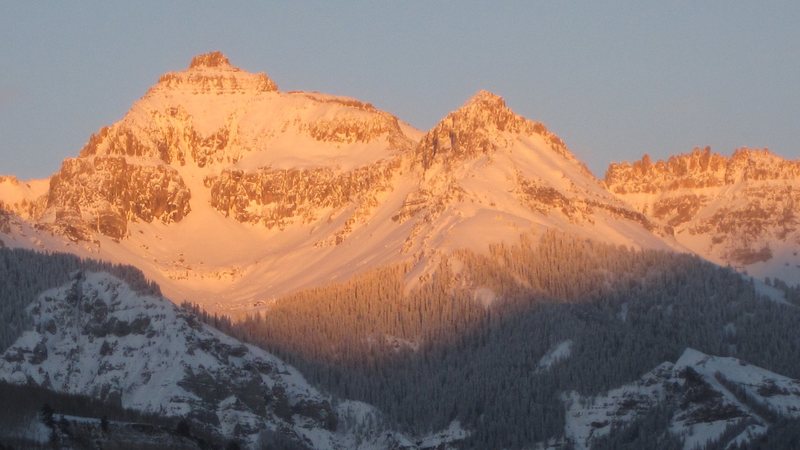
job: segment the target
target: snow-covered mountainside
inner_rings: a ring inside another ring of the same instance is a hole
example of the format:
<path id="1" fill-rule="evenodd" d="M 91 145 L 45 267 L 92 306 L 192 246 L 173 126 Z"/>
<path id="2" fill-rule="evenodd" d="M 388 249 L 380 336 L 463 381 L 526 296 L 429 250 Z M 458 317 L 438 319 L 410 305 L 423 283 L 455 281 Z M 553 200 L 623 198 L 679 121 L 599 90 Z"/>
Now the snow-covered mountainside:
<path id="1" fill-rule="evenodd" d="M 605 178 L 608 189 L 659 224 L 671 227 L 678 241 L 698 254 L 720 264 L 729 264 L 758 276 L 778 277 L 793 283 L 800 282 L 800 220 L 797 214 L 797 206 L 800 202 L 800 161 L 785 160 L 767 150 L 739 149 L 730 157 L 719 155 L 706 148 L 669 158 L 665 161 L 652 162 L 648 156 L 634 163 L 611 164 Z"/>
<path id="2" fill-rule="evenodd" d="M 200 322 L 192 315 L 163 298 L 140 296 L 121 281 L 105 273 L 76 272 L 73 281 L 60 288 L 44 292 L 29 308 L 35 326 L 0 356 L 0 380 L 20 384 L 35 384 L 60 392 L 85 395 L 117 403 L 126 408 L 171 417 L 182 417 L 229 439 L 234 438 L 250 445 L 278 436 L 285 442 L 295 442 L 314 449 L 420 448 L 416 442 L 435 442 L 444 445 L 450 440 L 462 438 L 467 434 L 456 424 L 440 435 L 414 440 L 387 429 L 376 409 L 363 403 L 337 400 L 317 392 L 296 370 L 265 351 L 235 340 Z"/>
<path id="3" fill-rule="evenodd" d="M 632 383 L 598 396 L 583 397 L 574 392 L 564 396 L 567 408 L 565 431 L 567 438 L 579 449 L 590 448 L 600 438 L 623 429 L 634 421 L 652 413 L 658 407 L 663 407 L 669 416 L 667 430 L 649 429 L 643 432 L 651 436 L 667 431 L 683 441 L 684 449 L 691 450 L 722 439 L 721 448 L 726 448 L 733 443 L 745 443 L 767 432 L 768 428 L 779 419 L 800 417 L 800 381 L 785 377 L 734 358 L 710 356 L 693 349 L 687 349 L 676 363 L 665 362 Z"/>
<path id="4" fill-rule="evenodd" d="M 91 137 L 77 158 L 67 159 L 47 184 L 0 182 L 0 206 L 14 215 L 0 231 L 0 239 L 10 246 L 63 251 L 134 265 L 158 283 L 170 298 L 191 300 L 212 311 L 236 315 L 265 308 L 273 298 L 301 288 L 345 280 L 364 270 L 403 262 L 415 265 L 410 282 L 436 267 L 441 256 L 461 247 L 484 252 L 490 243 L 518 241 L 520 234 L 552 228 L 599 240 L 642 248 L 677 248 L 659 226 L 606 191 L 545 125 L 515 115 L 498 96 L 481 91 L 425 135 L 367 102 L 317 93 L 282 92 L 266 74 L 250 73 L 235 67 L 219 52 L 197 56 L 186 70 L 165 74 L 121 120 Z"/>
<path id="5" fill-rule="evenodd" d="M 464 248 L 482 250 L 492 243 L 516 241 L 522 233 L 528 230 L 556 229 L 604 241 L 651 248 L 665 248 L 669 245 L 652 233 L 659 231 L 643 215 L 634 211 L 608 193 L 583 165 L 572 155 L 561 140 L 541 124 L 518 116 L 508 108 L 502 98 L 482 90 L 460 108 L 448 115 L 422 138 L 412 154 L 411 169 L 419 173 L 415 187 L 404 200 L 402 207 L 393 219 L 400 223 L 413 222 L 413 227 L 405 247 L 422 242 L 422 249 L 453 249 Z"/>

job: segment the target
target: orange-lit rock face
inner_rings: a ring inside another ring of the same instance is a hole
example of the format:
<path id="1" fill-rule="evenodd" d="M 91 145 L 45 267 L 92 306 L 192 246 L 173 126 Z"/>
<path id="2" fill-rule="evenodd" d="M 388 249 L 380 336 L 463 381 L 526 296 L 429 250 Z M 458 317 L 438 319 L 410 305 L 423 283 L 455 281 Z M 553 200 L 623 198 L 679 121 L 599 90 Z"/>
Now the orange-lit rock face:
<path id="1" fill-rule="evenodd" d="M 202 67 L 232 67 L 227 57 L 219 51 L 216 51 L 198 55 L 192 58 L 189 68 L 192 69 Z"/>
<path id="2" fill-rule="evenodd" d="M 211 205 L 220 212 L 241 222 L 262 223 L 268 228 L 282 228 L 293 222 L 311 222 L 319 219 L 318 214 L 322 211 L 339 209 L 349 204 L 368 204 L 376 202 L 375 195 L 391 188 L 390 182 L 393 174 L 399 167 L 399 160 L 367 166 L 345 172 L 335 171 L 331 168 L 275 170 L 266 168 L 256 171 L 245 172 L 241 170 L 225 169 L 219 176 L 209 177 L 204 181 L 211 191 Z"/>
<path id="3" fill-rule="evenodd" d="M 800 242 L 796 205 L 800 205 L 800 162 L 785 160 L 765 150 L 739 149 L 730 157 L 724 157 L 705 148 L 654 163 L 646 155 L 642 160 L 632 163 L 611 164 L 605 178 L 606 186 L 613 192 L 656 220 L 675 228 L 686 242 L 692 242 L 692 236 L 706 237 L 712 250 L 722 261 L 741 266 L 768 261 L 779 247 L 797 246 Z"/>
<path id="4" fill-rule="evenodd" d="M 11 231 L 9 221 L 10 223 L 10 218 L 11 214 L 5 209 L 5 205 L 0 201 L 0 232 L 8 233 Z M 0 249 L 2 246 L 0 244 Z"/>
<path id="5" fill-rule="evenodd" d="M 155 219 L 165 223 L 180 221 L 189 211 L 188 202 L 190 195 L 183 181 L 176 170 L 167 166 L 145 166 L 130 164 L 124 157 L 99 157 L 91 159 L 70 159 L 65 161 L 61 169 L 51 180 L 50 190 L 48 194 L 48 206 L 79 207 L 102 199 L 126 214 L 149 223 Z"/>
<path id="6" fill-rule="evenodd" d="M 47 208 L 56 210 L 54 225 L 64 227 L 87 228 L 118 239 L 125 237 L 128 220 L 140 220 L 145 222 L 160 221 L 164 223 L 179 222 L 190 212 L 189 202 L 191 195 L 183 180 L 175 169 L 165 165 L 138 165 L 129 163 L 124 157 L 71 158 L 65 161 L 60 171 L 51 178 L 49 191 L 47 195 Z M 75 240 L 86 240 L 83 232 Z"/>
<path id="7" fill-rule="evenodd" d="M 652 162 L 647 154 L 642 160 L 631 163 L 610 164 L 605 179 L 606 184 L 612 192 L 622 194 L 647 193 L 661 193 L 679 190 L 683 188 L 693 189 L 731 185 L 739 181 L 800 180 L 800 162 L 785 160 L 766 150 L 739 149 L 729 158 L 712 152 L 708 146 L 704 149 L 696 149 L 689 153 L 671 157 L 666 161 Z"/>

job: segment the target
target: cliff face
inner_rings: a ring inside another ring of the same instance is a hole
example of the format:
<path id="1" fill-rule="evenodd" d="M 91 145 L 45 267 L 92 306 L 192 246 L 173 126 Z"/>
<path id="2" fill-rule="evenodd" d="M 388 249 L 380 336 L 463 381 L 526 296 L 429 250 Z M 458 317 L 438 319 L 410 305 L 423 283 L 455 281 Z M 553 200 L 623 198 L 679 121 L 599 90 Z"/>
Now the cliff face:
<path id="1" fill-rule="evenodd" d="M 191 210 L 189 203 L 191 194 L 177 170 L 165 165 L 145 165 L 131 164 L 123 157 L 106 156 L 91 158 L 79 158 L 66 160 L 58 173 L 51 178 L 46 205 L 49 210 L 55 210 L 54 229 L 68 230 L 87 225 L 89 229 L 117 239 L 126 237 L 128 221 L 140 220 L 146 222 L 159 221 L 166 224 L 182 220 Z M 70 238 L 81 239 L 80 235 L 67 232 Z"/>
<path id="2" fill-rule="evenodd" d="M 707 147 L 703 149 L 695 149 L 690 153 L 670 157 L 667 161 L 652 162 L 649 156 L 645 155 L 642 160 L 631 163 L 610 164 L 605 179 L 606 184 L 615 194 L 660 193 L 688 189 L 697 189 L 726 186 L 742 182 L 785 180 L 790 181 L 800 179 L 800 162 L 785 160 L 765 149 L 739 149 L 729 158 L 713 152 Z"/>
<path id="3" fill-rule="evenodd" d="M 265 168 L 246 172 L 240 169 L 224 169 L 220 175 L 207 177 L 204 182 L 211 190 L 211 205 L 227 217 L 231 217 L 241 222 L 260 223 L 269 228 L 277 227 L 281 229 L 294 222 L 310 223 L 320 219 L 321 214 L 338 210 L 349 205 L 367 207 L 375 203 L 377 194 L 390 189 L 393 174 L 400 166 L 399 159 L 361 167 L 348 171 L 337 171 L 331 168 L 299 169 L 277 169 Z"/>
<path id="4" fill-rule="evenodd" d="M 787 161 L 766 150 L 739 149 L 730 157 L 719 155 L 706 148 L 653 163 L 648 156 L 634 163 L 611 164 L 605 178 L 605 183 L 609 190 L 655 220 L 674 229 L 677 239 L 699 253 L 723 263 L 759 270 L 759 264 L 779 263 L 787 273 L 792 272 L 800 261 L 792 261 L 800 245 L 800 224 L 796 208 L 800 201 L 800 161 Z"/>
<path id="5" fill-rule="evenodd" d="M 481 155 L 488 155 L 509 144 L 508 135 L 536 135 L 542 138 L 548 147 L 554 152 L 568 159 L 575 160 L 560 138 L 548 130 L 543 124 L 529 120 L 517 115 L 507 107 L 504 100 L 500 97 L 487 91 L 480 91 L 458 110 L 449 114 L 422 138 L 415 151 L 415 161 L 427 169 L 436 163 L 455 164 L 466 159 L 473 159 Z"/>

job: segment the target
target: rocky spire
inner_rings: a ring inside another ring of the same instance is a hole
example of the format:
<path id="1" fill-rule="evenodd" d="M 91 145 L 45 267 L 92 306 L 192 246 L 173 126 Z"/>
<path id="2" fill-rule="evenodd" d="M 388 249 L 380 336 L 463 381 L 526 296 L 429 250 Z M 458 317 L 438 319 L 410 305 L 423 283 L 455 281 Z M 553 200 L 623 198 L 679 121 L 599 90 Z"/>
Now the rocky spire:
<path id="1" fill-rule="evenodd" d="M 232 68 L 238 70 L 238 68 L 233 67 L 227 57 L 221 51 L 213 51 L 211 52 L 198 55 L 192 58 L 189 68 L 190 69 L 209 67 L 218 68 Z"/>

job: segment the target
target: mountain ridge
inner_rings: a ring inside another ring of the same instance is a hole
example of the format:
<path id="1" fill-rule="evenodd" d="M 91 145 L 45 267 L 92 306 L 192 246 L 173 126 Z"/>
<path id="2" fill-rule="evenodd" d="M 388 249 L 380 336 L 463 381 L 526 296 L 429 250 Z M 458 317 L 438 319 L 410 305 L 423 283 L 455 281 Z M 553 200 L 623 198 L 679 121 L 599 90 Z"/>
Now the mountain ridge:
<path id="1" fill-rule="evenodd" d="M 43 236 L 23 236 L 20 226 L 5 241 L 12 246 L 70 251 L 139 266 L 174 298 L 192 299 L 215 311 L 230 313 L 261 307 L 268 299 L 301 288 L 345 279 L 368 268 L 404 263 L 417 266 L 410 281 L 433 270 L 449 252 L 465 247 L 487 250 L 491 243 L 514 241 L 527 231 L 555 228 L 606 241 L 643 248 L 678 248 L 644 217 L 607 192 L 558 137 L 543 125 L 515 114 L 498 95 L 482 90 L 424 134 L 394 116 L 358 100 L 323 94 L 279 91 L 265 74 L 252 74 L 233 66 L 221 52 L 196 56 L 187 70 L 166 74 L 118 121 L 92 136 L 76 158 L 67 159 L 49 182 L 48 195 L 33 200 L 37 206 L 26 220 Z M 199 249 L 190 239 L 208 244 Z"/>
<path id="2" fill-rule="evenodd" d="M 647 154 L 640 161 L 610 165 L 605 177 L 605 184 L 610 191 L 655 221 L 673 229 L 677 241 L 704 257 L 720 264 L 729 264 L 760 277 L 771 276 L 797 283 L 800 279 L 800 259 L 796 256 L 800 248 L 800 224 L 795 212 L 800 200 L 800 161 L 786 160 L 766 149 L 740 148 L 729 157 L 718 154 L 707 147 L 672 157 L 665 161 L 652 162 Z"/>
<path id="3" fill-rule="evenodd" d="M 650 187 L 659 177 L 639 173 L 647 163 L 613 166 L 605 181 L 597 180 L 556 135 L 540 123 L 515 114 L 498 95 L 481 90 L 424 134 L 394 116 L 360 100 L 317 93 L 279 91 L 266 74 L 253 74 L 233 66 L 223 54 L 214 52 L 196 56 L 185 70 L 166 74 L 117 122 L 94 133 L 76 158 L 68 158 L 49 181 L 32 183 L 29 190 L 0 179 L 0 199 L 17 219 L 5 220 L 3 241 L 9 246 L 66 251 L 139 266 L 163 287 L 170 297 L 195 301 L 215 312 L 238 315 L 265 307 L 270 299 L 306 287 L 344 280 L 369 268 L 399 264 L 413 264 L 409 283 L 434 270 L 450 252 L 464 248 L 487 252 L 491 244 L 517 241 L 522 234 L 555 229 L 602 241 L 634 247 L 694 252 L 723 265 L 737 255 L 751 261 L 777 254 L 780 265 L 792 255 L 780 255 L 775 243 L 723 250 L 682 238 L 686 233 L 676 229 L 675 216 L 654 214 L 616 181 L 635 176 Z M 754 274 L 780 276 L 790 282 L 799 277 L 761 261 L 766 267 Z M 665 165 L 667 174 L 678 173 L 681 164 Z M 738 163 L 743 173 L 760 173 Z M 722 163 L 710 155 L 712 169 Z"/>

